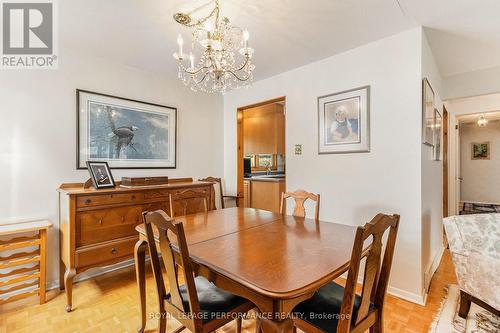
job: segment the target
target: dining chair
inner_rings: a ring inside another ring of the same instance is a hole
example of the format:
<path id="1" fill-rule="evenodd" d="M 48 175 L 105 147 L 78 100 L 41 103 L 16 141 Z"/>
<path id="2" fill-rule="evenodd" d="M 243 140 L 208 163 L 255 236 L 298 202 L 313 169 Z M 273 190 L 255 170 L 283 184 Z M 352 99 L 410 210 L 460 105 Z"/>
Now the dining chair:
<path id="1" fill-rule="evenodd" d="M 178 191 L 169 194 L 169 203 L 170 213 L 171 217 L 188 215 L 189 214 L 201 212 L 199 207 L 201 206 L 204 212 L 208 212 L 208 205 L 210 194 L 207 190 L 203 189 L 187 189 L 185 190 Z"/>
<path id="2" fill-rule="evenodd" d="M 332 281 L 322 287 L 309 299 L 297 305 L 294 309 L 294 326 L 307 333 L 353 333 L 364 332 L 369 329 L 371 333 L 378 333 L 383 332 L 383 309 L 393 257 L 400 216 L 379 214 L 369 222 L 357 228 L 347 279 L 344 287 Z M 361 260 L 366 257 L 364 274 L 361 295 L 356 295 L 356 289 Z M 382 257 L 383 237 L 389 228 L 385 251 Z M 364 251 L 364 241 L 371 237 L 371 243 L 368 249 Z"/>
<path id="3" fill-rule="evenodd" d="M 143 217 L 152 265 L 153 273 L 157 289 L 159 301 L 159 333 L 165 333 L 167 325 L 167 315 L 171 316 L 181 323 L 181 327 L 175 330 L 175 333 L 179 332 L 186 328 L 195 333 L 206 333 L 214 331 L 233 320 L 237 317 L 237 333 L 241 332 L 242 317 L 256 305 L 243 298 L 232 294 L 217 287 L 206 279 L 200 276 L 195 276 L 182 223 L 174 221 L 162 210 L 153 212 L 144 212 Z M 155 241 L 152 225 L 155 225 L 158 230 L 158 235 L 161 255 L 166 272 L 168 283 L 168 288 L 164 282 L 161 265 Z M 179 284 L 179 271 L 181 271 L 185 284 Z M 177 257 L 172 248 L 173 242 L 179 251 Z"/>
<path id="4" fill-rule="evenodd" d="M 238 207 L 238 202 L 239 196 L 225 195 L 223 191 L 222 180 L 221 178 L 212 177 L 210 176 L 211 177 L 201 178 L 203 179 L 198 179 L 199 181 L 210 182 L 214 184 L 212 191 L 213 196 L 212 197 L 213 199 L 211 205 L 213 206 L 213 210 L 217 208 L 215 202 L 217 197 L 219 200 L 219 204 L 221 209 L 225 209 L 225 199 L 231 199 L 235 200 L 236 204 L 236 207 Z M 217 196 L 217 192 L 218 190 L 218 194 Z"/>
<path id="5" fill-rule="evenodd" d="M 321 195 L 312 193 L 302 190 L 297 190 L 294 192 L 283 192 L 281 196 L 280 214 L 284 214 L 285 201 L 289 198 L 293 198 L 295 202 L 295 208 L 294 206 L 293 216 L 302 217 L 306 218 L 306 210 L 304 204 L 309 199 L 315 202 L 315 219 L 319 220 L 320 196 Z"/>

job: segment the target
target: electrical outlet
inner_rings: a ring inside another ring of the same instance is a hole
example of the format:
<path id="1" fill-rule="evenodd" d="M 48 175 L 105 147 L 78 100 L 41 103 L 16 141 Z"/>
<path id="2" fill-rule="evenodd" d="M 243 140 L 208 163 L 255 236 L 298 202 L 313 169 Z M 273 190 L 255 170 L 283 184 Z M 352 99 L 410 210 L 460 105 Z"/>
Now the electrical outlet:
<path id="1" fill-rule="evenodd" d="M 294 147 L 295 156 L 296 155 L 301 155 L 302 153 L 302 145 L 300 144 L 296 144 Z"/>

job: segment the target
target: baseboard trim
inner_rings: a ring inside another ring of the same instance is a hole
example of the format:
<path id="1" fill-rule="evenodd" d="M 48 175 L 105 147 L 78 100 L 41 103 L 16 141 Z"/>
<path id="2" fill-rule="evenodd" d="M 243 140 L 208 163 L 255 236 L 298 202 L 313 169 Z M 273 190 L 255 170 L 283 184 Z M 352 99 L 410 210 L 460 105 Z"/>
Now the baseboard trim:
<path id="1" fill-rule="evenodd" d="M 423 290 L 423 293 L 419 295 L 419 294 L 412 293 L 389 285 L 386 292 L 392 296 L 405 300 L 416 304 L 425 306 L 427 297 L 427 295 Z M 358 279 L 358 284 L 362 284 L 363 282 L 363 276 L 361 275 Z M 347 273 L 344 274 L 339 277 L 345 280 L 347 279 Z"/>
<path id="2" fill-rule="evenodd" d="M 410 302 L 415 303 L 419 305 L 425 306 L 427 297 L 427 294 L 425 293 L 421 295 L 409 292 L 395 287 L 389 286 L 387 292 L 389 295 L 394 296 Z"/>

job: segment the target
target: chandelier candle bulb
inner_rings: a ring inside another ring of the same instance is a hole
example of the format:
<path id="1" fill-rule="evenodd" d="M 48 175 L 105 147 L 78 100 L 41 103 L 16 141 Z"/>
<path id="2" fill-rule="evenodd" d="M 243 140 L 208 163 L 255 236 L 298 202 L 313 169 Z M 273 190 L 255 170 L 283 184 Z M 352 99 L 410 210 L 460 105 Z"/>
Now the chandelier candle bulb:
<path id="1" fill-rule="evenodd" d="M 177 38 L 177 42 L 179 46 L 179 57 L 182 58 L 183 58 L 183 39 L 181 34 L 179 34 Z"/>
<path id="2" fill-rule="evenodd" d="M 190 59 L 191 69 L 194 69 L 194 56 L 192 52 L 191 52 L 189 57 Z"/>
<path id="3" fill-rule="evenodd" d="M 243 32 L 244 48 L 247 49 L 248 47 L 249 34 L 248 30 L 245 29 Z"/>

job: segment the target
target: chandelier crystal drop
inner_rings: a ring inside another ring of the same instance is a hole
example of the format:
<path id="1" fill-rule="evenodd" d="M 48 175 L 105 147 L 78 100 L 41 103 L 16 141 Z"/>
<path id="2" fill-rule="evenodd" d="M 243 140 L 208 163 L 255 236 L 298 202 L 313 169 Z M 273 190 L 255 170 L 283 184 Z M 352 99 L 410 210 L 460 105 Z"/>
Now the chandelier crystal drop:
<path id="1" fill-rule="evenodd" d="M 185 53 L 184 40 L 180 33 L 177 38 L 178 50 L 173 56 L 178 62 L 178 77 L 194 91 L 201 91 L 211 93 L 217 92 L 224 93 L 230 89 L 249 85 L 253 79 L 253 71 L 255 67 L 251 60 L 254 52 L 249 46 L 249 32 L 238 27 L 232 25 L 227 17 L 220 17 L 220 9 L 219 0 L 214 0 L 187 13 L 177 13 L 173 16 L 176 22 L 190 29 L 192 37 L 189 53 Z M 213 5 L 214 7 L 207 16 L 196 19 L 191 15 Z"/>

